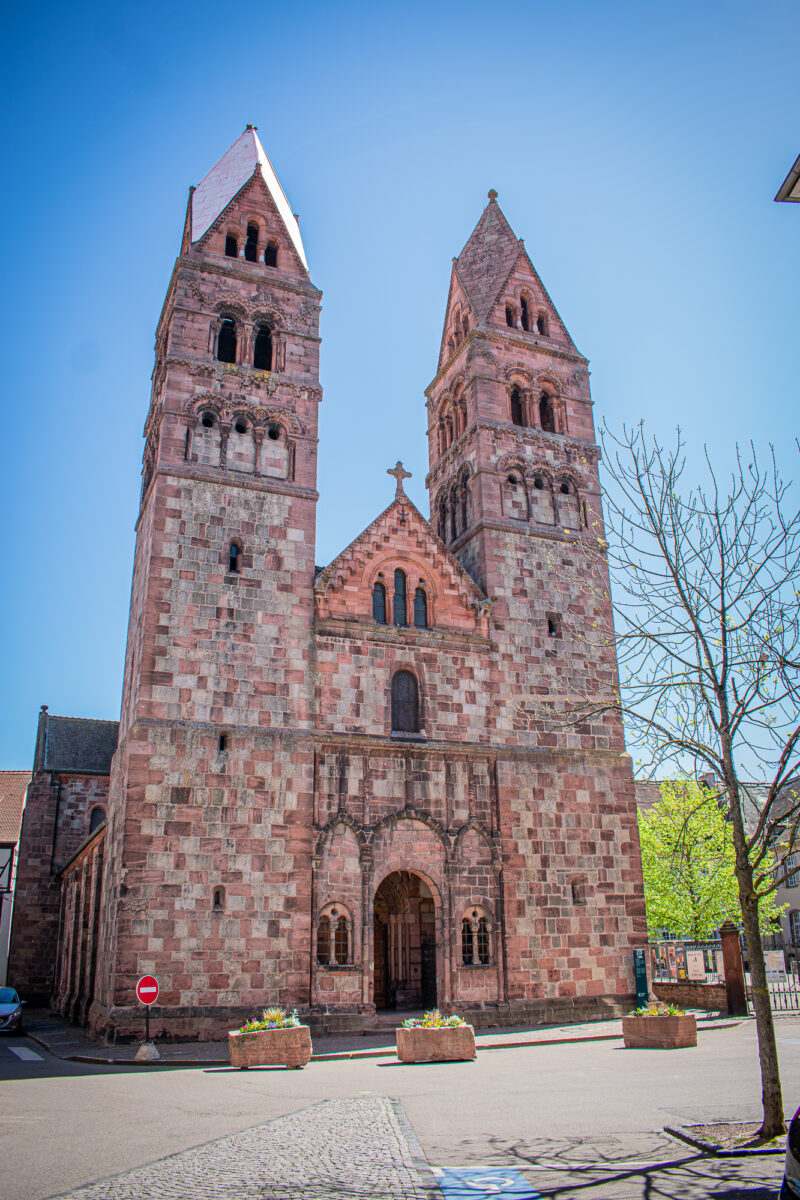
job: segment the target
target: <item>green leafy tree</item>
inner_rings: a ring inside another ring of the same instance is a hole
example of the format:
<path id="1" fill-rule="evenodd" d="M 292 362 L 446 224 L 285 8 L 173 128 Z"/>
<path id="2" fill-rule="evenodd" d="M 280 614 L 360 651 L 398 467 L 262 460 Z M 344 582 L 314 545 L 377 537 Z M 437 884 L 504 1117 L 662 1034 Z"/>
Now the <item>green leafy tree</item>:
<path id="1" fill-rule="evenodd" d="M 638 814 L 648 931 L 651 937 L 661 935 L 665 930 L 678 937 L 709 938 L 727 918 L 740 925 L 742 919 L 736 870 L 736 854 L 731 827 L 715 796 L 704 785 L 688 780 L 664 781 L 660 786 L 660 798 L 654 805 Z M 782 910 L 776 906 L 774 892 L 760 899 L 759 920 L 762 933 L 772 932 Z M 764 869 L 774 868 L 774 862 L 762 863 Z"/>

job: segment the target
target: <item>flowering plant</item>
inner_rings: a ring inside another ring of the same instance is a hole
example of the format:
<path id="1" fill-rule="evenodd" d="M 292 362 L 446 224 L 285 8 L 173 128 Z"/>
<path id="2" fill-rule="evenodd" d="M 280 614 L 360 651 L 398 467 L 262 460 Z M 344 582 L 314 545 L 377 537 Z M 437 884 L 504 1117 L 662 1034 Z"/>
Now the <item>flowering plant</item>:
<path id="1" fill-rule="evenodd" d="M 408 1018 L 402 1022 L 400 1028 L 433 1028 L 462 1026 L 468 1024 L 463 1018 L 456 1014 L 444 1017 L 438 1009 L 426 1011 L 421 1018 Z"/>
<path id="2" fill-rule="evenodd" d="M 245 1022 L 237 1032 L 244 1033 L 272 1029 L 296 1027 L 300 1025 L 300 1021 L 296 1008 L 290 1014 L 278 1006 L 264 1009 L 260 1018 L 253 1018 Z"/>
<path id="3" fill-rule="evenodd" d="M 640 1007 L 632 1011 L 629 1015 L 643 1017 L 672 1016 L 682 1016 L 686 1015 L 685 1010 L 678 1007 L 672 1004 L 664 1004 L 652 1002 L 647 1005 Z"/>

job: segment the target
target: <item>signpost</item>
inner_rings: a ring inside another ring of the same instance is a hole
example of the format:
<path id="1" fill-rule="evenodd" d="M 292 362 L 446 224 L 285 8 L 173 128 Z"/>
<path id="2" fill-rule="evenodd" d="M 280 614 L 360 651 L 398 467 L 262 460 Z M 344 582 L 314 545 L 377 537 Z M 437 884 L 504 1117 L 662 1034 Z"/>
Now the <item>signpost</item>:
<path id="1" fill-rule="evenodd" d="M 150 1044 L 149 1018 L 150 1006 L 154 1004 L 157 999 L 159 991 L 158 983 L 154 976 L 146 975 L 140 978 L 136 986 L 136 994 L 140 1003 L 145 1006 L 146 1025 L 145 1026 L 145 1044 Z"/>
<path id="2" fill-rule="evenodd" d="M 634 968 L 637 999 L 637 1007 L 645 1007 L 648 1003 L 649 993 L 645 954 L 645 948 L 637 948 L 633 950 L 634 960 Z"/>

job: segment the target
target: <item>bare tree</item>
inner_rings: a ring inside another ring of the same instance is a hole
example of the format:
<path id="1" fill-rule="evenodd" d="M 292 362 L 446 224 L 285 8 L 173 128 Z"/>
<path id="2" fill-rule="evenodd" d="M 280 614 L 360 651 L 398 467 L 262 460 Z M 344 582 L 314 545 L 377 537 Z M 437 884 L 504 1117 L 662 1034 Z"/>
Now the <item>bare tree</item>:
<path id="1" fill-rule="evenodd" d="M 722 487 L 706 452 L 706 485 L 689 488 L 684 481 L 685 457 L 680 433 L 672 450 L 646 438 L 641 425 L 617 437 L 604 431 L 608 533 L 600 527 L 582 531 L 571 562 L 582 595 L 564 622 L 575 651 L 585 656 L 585 679 L 596 679 L 611 646 L 616 645 L 621 682 L 601 696 L 591 687 L 549 705 L 544 697 L 531 700 L 526 716 L 535 723 L 575 728 L 616 709 L 623 716 L 628 744 L 651 776 L 667 763 L 690 778 L 713 780 L 715 795 L 731 823 L 736 856 L 736 876 L 749 961 L 761 1067 L 764 1115 L 761 1136 L 775 1136 L 785 1126 L 775 1038 L 758 917 L 759 900 L 787 878 L 786 858 L 798 847 L 800 820 L 800 605 L 800 513 L 776 467 L 773 453 L 766 471 L 758 464 L 754 450 L 738 451 L 731 476 Z M 770 780 L 763 806 L 755 810 L 743 781 L 748 772 Z M 613 613 L 614 628 L 599 618 L 587 627 L 582 614 Z"/>

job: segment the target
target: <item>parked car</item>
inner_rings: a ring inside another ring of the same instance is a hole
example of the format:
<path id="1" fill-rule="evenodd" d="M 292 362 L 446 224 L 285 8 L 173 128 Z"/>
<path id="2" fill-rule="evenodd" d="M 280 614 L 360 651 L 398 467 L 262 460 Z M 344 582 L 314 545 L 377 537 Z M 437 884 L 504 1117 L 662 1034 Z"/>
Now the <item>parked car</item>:
<path id="1" fill-rule="evenodd" d="M 21 1032 L 23 1027 L 22 1008 L 23 1002 L 16 991 L 9 987 L 0 987 L 0 1032 L 11 1032 L 16 1033 Z"/>
<path id="2" fill-rule="evenodd" d="M 789 1128 L 784 1179 L 780 1195 L 780 1200 L 800 1200 L 800 1109 L 798 1109 L 791 1122 Z"/>

